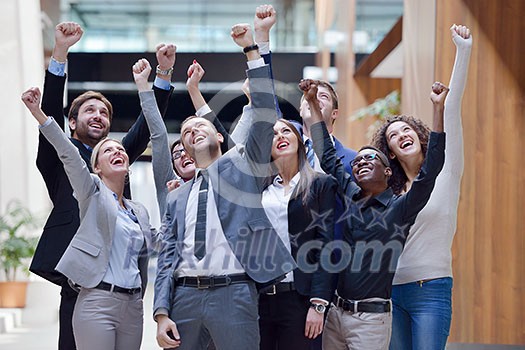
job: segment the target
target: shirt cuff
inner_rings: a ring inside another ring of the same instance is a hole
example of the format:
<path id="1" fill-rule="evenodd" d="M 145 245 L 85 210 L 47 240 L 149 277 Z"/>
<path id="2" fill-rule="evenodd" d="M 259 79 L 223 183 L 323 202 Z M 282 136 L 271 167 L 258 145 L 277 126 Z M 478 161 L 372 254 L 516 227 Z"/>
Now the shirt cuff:
<path id="1" fill-rule="evenodd" d="M 48 68 L 48 71 L 52 74 L 58 76 L 65 76 L 65 69 L 66 63 L 64 62 L 58 62 L 55 58 L 51 57 Z"/>
<path id="2" fill-rule="evenodd" d="M 247 61 L 248 68 L 251 69 L 257 68 L 265 65 L 264 59 L 262 58 L 258 58 L 260 59 L 252 60 Z"/>
<path id="3" fill-rule="evenodd" d="M 205 104 L 196 111 L 195 114 L 198 117 L 202 117 L 207 114 L 212 112 L 211 108 L 206 104 Z"/>
<path id="4" fill-rule="evenodd" d="M 310 298 L 310 302 L 318 302 L 324 305 L 324 306 L 328 306 L 329 302 L 321 298 L 317 298 L 313 297 L 315 298 Z"/>
<path id="5" fill-rule="evenodd" d="M 162 315 L 169 316 L 169 313 L 167 309 L 165 308 L 160 308 L 156 310 L 153 317 L 156 322 L 156 318 L 158 315 Z"/>
<path id="6" fill-rule="evenodd" d="M 167 81 L 158 77 L 156 77 L 154 81 L 154 86 L 160 89 L 166 90 L 170 90 L 171 86 L 170 82 Z"/>
<path id="7" fill-rule="evenodd" d="M 54 118 L 52 117 L 48 117 L 48 119 L 42 124 L 38 125 L 38 129 L 43 128 L 51 124 L 54 120 Z"/>
<path id="8" fill-rule="evenodd" d="M 270 49 L 269 42 L 261 42 L 256 44 L 259 46 L 259 51 L 260 55 L 270 54 Z"/>

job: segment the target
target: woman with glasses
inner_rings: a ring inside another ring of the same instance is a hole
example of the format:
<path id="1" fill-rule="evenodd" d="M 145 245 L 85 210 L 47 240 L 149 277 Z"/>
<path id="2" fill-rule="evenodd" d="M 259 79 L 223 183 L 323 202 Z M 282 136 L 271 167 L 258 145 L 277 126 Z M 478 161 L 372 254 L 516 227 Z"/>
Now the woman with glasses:
<path id="1" fill-rule="evenodd" d="M 466 81 L 472 41 L 469 29 L 464 26 L 453 25 L 451 29 L 453 41 L 457 49 L 450 87 L 444 108 L 446 138 L 445 165 L 438 178 L 430 200 L 420 213 L 411 229 L 404 249 L 400 257 L 393 283 L 392 301 L 394 307 L 392 337 L 390 349 L 427 349 L 436 350 L 445 348 L 451 324 L 452 264 L 451 247 L 456 228 L 461 178 L 464 164 L 463 153 L 463 140 L 461 120 L 461 103 Z M 373 144 L 389 156 L 393 174 L 389 184 L 397 195 L 408 192 L 424 160 L 430 130 L 418 119 L 406 116 L 390 117 L 373 136 Z"/>

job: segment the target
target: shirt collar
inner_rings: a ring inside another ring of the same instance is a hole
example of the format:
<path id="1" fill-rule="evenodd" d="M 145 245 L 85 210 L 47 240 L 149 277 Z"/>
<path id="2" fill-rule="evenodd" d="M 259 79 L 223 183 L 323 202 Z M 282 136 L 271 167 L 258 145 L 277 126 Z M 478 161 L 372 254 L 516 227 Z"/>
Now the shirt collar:
<path id="1" fill-rule="evenodd" d="M 291 188 L 295 188 L 300 179 L 300 172 L 297 172 L 297 174 L 293 176 L 291 180 L 290 181 L 290 186 Z M 273 183 L 275 186 L 282 187 L 282 177 L 281 179 L 280 175 L 276 175 L 273 181 Z"/>
<path id="2" fill-rule="evenodd" d="M 370 206 L 376 202 L 380 204 L 385 207 L 387 207 L 391 200 L 394 194 L 393 195 L 393 191 L 390 186 L 386 190 L 379 194 L 367 200 L 363 205 L 363 207 L 367 207 Z M 362 196 L 362 190 L 358 191 L 353 197 L 354 200 L 359 200 Z"/>

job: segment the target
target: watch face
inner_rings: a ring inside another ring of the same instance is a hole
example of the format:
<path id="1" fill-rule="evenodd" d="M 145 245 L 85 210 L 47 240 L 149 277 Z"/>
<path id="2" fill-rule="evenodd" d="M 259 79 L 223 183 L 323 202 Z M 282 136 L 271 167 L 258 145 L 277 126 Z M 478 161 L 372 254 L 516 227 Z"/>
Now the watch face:
<path id="1" fill-rule="evenodd" d="M 326 309 L 326 306 L 322 304 L 312 304 L 312 306 L 316 312 L 320 313 L 324 313 Z"/>

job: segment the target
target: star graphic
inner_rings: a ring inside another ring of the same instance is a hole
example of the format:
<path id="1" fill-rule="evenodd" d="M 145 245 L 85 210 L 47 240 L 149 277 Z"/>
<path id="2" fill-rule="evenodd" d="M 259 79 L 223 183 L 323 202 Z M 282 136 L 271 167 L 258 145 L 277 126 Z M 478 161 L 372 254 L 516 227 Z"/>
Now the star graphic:
<path id="1" fill-rule="evenodd" d="M 386 217 L 388 213 L 388 210 L 382 211 L 380 211 L 372 207 L 371 210 L 373 218 L 372 219 L 368 224 L 366 228 L 366 230 L 371 230 L 374 226 L 379 225 L 379 227 L 385 229 L 385 230 L 389 228 L 389 226 L 387 222 Z"/>
<path id="2" fill-rule="evenodd" d="M 408 228 L 409 224 L 407 224 L 400 226 L 396 224 L 394 224 L 394 229 L 392 235 L 389 237 L 392 239 L 396 239 L 394 238 L 400 237 L 403 239 L 405 239 L 408 234 Z"/>
<path id="3" fill-rule="evenodd" d="M 325 231 L 328 229 L 328 225 L 327 221 L 332 214 L 333 216 L 333 210 L 327 210 L 322 213 L 317 213 L 317 211 L 313 209 L 310 210 L 310 211 L 312 219 L 308 226 L 307 227 L 304 231 L 306 231 L 314 229 L 318 226 L 320 230 Z"/>
<path id="4" fill-rule="evenodd" d="M 355 200 L 352 199 L 348 200 L 345 211 L 342 214 L 338 219 L 337 223 L 345 221 L 351 218 L 354 224 L 360 223 L 364 224 L 365 221 L 362 215 L 361 208 L 365 204 L 366 200 L 364 197 L 363 199 Z"/>
<path id="5" fill-rule="evenodd" d="M 298 248 L 299 246 L 298 240 L 300 236 L 305 232 L 303 231 L 296 234 L 290 235 L 290 243 L 291 247 Z"/>

